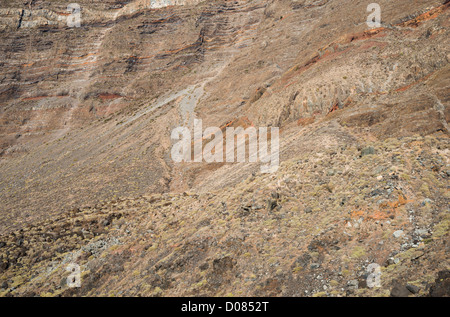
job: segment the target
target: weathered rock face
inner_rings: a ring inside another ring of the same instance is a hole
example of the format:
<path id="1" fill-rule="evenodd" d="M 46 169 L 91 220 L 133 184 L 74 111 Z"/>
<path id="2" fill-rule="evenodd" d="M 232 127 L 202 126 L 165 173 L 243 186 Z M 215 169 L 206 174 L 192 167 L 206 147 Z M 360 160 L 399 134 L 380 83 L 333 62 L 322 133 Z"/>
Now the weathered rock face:
<path id="1" fill-rule="evenodd" d="M 253 164 L 175 164 L 170 156 L 172 129 L 201 118 L 204 126 L 277 126 L 281 128 L 281 162 L 289 162 L 286 173 L 258 178 L 251 188 L 275 186 L 277 177 L 294 178 L 309 172 L 293 168 L 298 158 L 318 154 L 318 165 L 330 168 L 323 160 L 333 161 L 338 153 L 346 153 L 329 174 L 338 178 L 347 175 L 346 182 L 356 187 L 340 189 L 324 182 L 321 176 L 305 187 L 318 187 L 312 197 L 327 185 L 326 191 L 337 193 L 336 205 L 304 206 L 312 216 L 320 209 L 333 209 L 350 200 L 354 210 L 365 209 L 363 200 L 347 196 L 369 190 L 358 182 L 360 166 L 349 168 L 354 159 L 368 160 L 377 171 L 365 171 L 365 176 L 386 171 L 387 161 L 381 168 L 369 159 L 386 152 L 396 164 L 402 155 L 412 158 L 422 143 L 428 146 L 427 161 L 419 166 L 405 161 L 406 166 L 396 167 L 395 173 L 423 173 L 431 183 L 441 184 L 448 158 L 449 82 L 449 2 L 441 0 L 379 1 L 382 11 L 382 27 L 372 29 L 366 24 L 368 3 L 336 0 L 146 1 L 79 1 L 81 18 L 79 27 L 68 26 L 68 3 L 60 1 L 11 1 L 0 3 L 0 228 L 0 233 L 9 233 L 27 224 L 61 215 L 64 224 L 67 210 L 99 204 L 121 197 L 135 197 L 152 193 L 193 191 L 203 193 L 218 191 L 216 205 L 226 202 L 232 188 L 260 169 Z M 278 294 L 282 283 L 285 294 L 301 294 L 295 288 L 296 279 L 291 276 L 261 284 L 268 294 Z M 417 192 L 428 191 L 414 179 L 414 185 L 402 183 L 409 199 L 425 199 Z M 377 151 L 359 157 L 370 142 L 379 142 Z M 306 199 L 304 187 L 298 185 L 298 193 L 290 193 Z M 376 254 L 380 259 L 395 249 L 388 249 Z M 392 190 L 400 185 L 388 183 L 383 190 Z M 303 168 L 316 169 L 311 160 Z M 432 178 L 425 166 L 434 166 Z M 227 282 L 234 266 L 222 278 Z M 435 138 L 432 147 L 424 136 Z M 254 210 L 252 205 L 238 215 Z M 111 204 L 111 209 L 128 207 Z M 430 224 L 440 218 L 433 214 Z M 205 201 L 198 208 L 209 208 Z M 179 205 L 188 206 L 188 198 Z M 446 205 L 441 200 L 436 208 Z M 441 192 L 431 192 L 439 198 Z"/>

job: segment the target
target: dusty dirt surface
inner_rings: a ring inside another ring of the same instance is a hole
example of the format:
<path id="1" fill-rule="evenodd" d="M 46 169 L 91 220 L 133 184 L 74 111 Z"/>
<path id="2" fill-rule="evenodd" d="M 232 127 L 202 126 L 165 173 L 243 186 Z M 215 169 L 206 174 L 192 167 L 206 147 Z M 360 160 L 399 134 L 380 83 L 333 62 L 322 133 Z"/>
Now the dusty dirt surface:
<path id="1" fill-rule="evenodd" d="M 450 1 L 422 0 L 377 1 L 382 9 L 381 27 L 371 29 L 366 22 L 368 1 L 333 0 L 185 1 L 79 1 L 82 16 L 81 27 L 67 27 L 67 3 L 62 1 L 7 1 L 0 4 L 0 296 L 449 296 L 450 158 L 449 122 Z M 192 124 L 193 119 L 202 119 L 204 127 L 280 127 L 280 167 L 275 173 L 263 174 L 258 163 L 175 163 L 171 157 L 173 128 Z M 81 288 L 68 288 L 66 267 L 75 263 L 81 268 Z M 372 288 L 373 265 L 380 283 Z"/>

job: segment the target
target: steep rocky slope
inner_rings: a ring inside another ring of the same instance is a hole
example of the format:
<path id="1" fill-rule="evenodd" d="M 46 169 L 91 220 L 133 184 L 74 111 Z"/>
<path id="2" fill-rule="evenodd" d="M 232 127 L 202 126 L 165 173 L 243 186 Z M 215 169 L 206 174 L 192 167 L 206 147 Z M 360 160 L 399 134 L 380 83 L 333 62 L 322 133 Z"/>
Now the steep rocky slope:
<path id="1" fill-rule="evenodd" d="M 449 294 L 448 232 L 449 228 L 449 36 L 449 1 L 378 1 L 382 9 L 382 27 L 371 30 L 366 23 L 368 1 L 271 1 L 78 1 L 82 9 L 81 28 L 66 26 L 67 3 L 56 1 L 8 1 L 0 3 L 1 70 L 0 91 L 0 287 L 4 296 L 37 295 L 142 295 L 379 296 L 441 296 Z M 200 118 L 206 126 L 280 126 L 280 169 L 274 174 L 260 174 L 259 164 L 245 163 L 232 164 L 174 163 L 170 156 L 172 129 Z M 82 288 L 67 288 L 65 267 L 70 263 L 80 264 L 82 271 Z M 381 287 L 366 287 L 367 267 L 374 262 L 381 266 Z"/>

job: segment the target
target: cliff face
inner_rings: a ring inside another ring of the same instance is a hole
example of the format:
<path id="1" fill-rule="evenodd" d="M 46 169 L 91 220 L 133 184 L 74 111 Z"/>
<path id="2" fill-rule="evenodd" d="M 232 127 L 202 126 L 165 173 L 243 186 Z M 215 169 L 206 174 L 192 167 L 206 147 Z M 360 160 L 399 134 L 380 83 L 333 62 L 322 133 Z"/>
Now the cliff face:
<path id="1" fill-rule="evenodd" d="M 81 294 L 101 294 L 112 291 L 113 282 L 94 278 L 105 266 L 104 259 L 111 256 L 122 266 L 137 259 L 135 252 L 151 249 L 133 269 L 127 267 L 122 274 L 124 294 L 188 295 L 211 294 L 309 295 L 313 292 L 347 289 L 347 281 L 358 279 L 366 261 L 382 263 L 407 247 L 391 236 L 394 229 L 409 232 L 410 246 L 431 238 L 426 265 L 430 271 L 424 283 L 430 283 L 443 266 L 429 263 L 447 257 L 438 251 L 448 234 L 448 209 L 449 59 L 449 2 L 440 0 L 378 1 L 382 9 L 381 27 L 372 29 L 366 24 L 368 3 L 345 0 L 253 1 L 80 1 L 80 27 L 68 26 L 69 13 L 66 1 L 9 1 L 0 3 L 0 200 L 0 231 L 11 256 L 2 255 L 4 280 L 11 285 L 10 278 L 21 270 L 41 268 L 57 257 L 70 257 L 83 246 L 102 241 L 116 241 L 121 252 L 105 248 L 80 261 L 94 273 L 89 286 L 80 290 Z M 172 129 L 201 118 L 204 126 L 280 127 L 280 172 L 261 176 L 258 164 L 175 164 L 170 156 Z M 411 277 L 414 267 L 406 266 L 389 271 L 385 288 Z M 129 286 L 140 279 L 129 275 L 135 270 L 145 271 L 153 277 L 145 290 Z M 35 255 L 28 246 L 14 246 L 17 230 L 27 228 L 24 239 L 37 245 Z M 17 294 L 49 290 L 25 279 Z M 313 284 L 316 264 L 323 268 L 324 285 Z M 257 267 L 251 276 L 240 276 L 243 282 L 237 286 L 232 276 Z M 40 253 L 48 238 L 52 242 L 63 236 L 44 256 Z M 266 210 L 267 200 L 274 193 L 277 210 Z M 308 268 L 305 279 L 297 287 L 299 268 Z M 206 252 L 199 257 L 193 244 L 199 242 Z M 170 282 L 177 277 L 185 282 L 183 289 Z M 148 244 L 138 238 L 150 229 Z M 48 237 L 40 237 L 39 230 L 56 232 Z M 359 156 L 367 147 L 376 154 Z M 415 230 L 430 230 L 422 239 Z M 287 254 L 276 254 L 275 248 L 283 248 Z M 429 237 L 436 224 L 439 234 Z M 294 240 L 297 250 L 286 248 Z M 237 250 L 240 242 L 246 251 Z M 203 270 L 203 262 L 212 265 Z M 269 272 L 272 280 L 263 277 Z"/>

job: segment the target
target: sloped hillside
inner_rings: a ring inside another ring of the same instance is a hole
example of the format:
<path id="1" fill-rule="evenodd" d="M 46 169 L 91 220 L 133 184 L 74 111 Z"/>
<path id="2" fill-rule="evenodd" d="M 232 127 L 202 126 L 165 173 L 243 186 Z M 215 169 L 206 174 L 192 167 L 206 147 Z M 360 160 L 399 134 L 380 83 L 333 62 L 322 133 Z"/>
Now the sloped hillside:
<path id="1" fill-rule="evenodd" d="M 441 296 L 449 296 L 449 110 L 449 2 L 440 0 L 377 1 L 382 9 L 381 27 L 371 29 L 366 23 L 368 2 L 344 0 L 252 1 L 81 1 L 81 27 L 67 27 L 67 3 L 58 1 L 7 1 L 0 3 L 1 70 L 0 79 L 0 295 L 4 296 Z M 280 127 L 280 168 L 272 174 L 261 173 L 259 163 L 175 163 L 171 157 L 171 132 L 175 127 L 192 124 L 194 118 L 203 120 L 203 127 Z M 81 288 L 68 288 L 66 267 L 72 262 L 81 266 Z M 379 288 L 367 283 L 373 264 L 381 269 Z"/>

